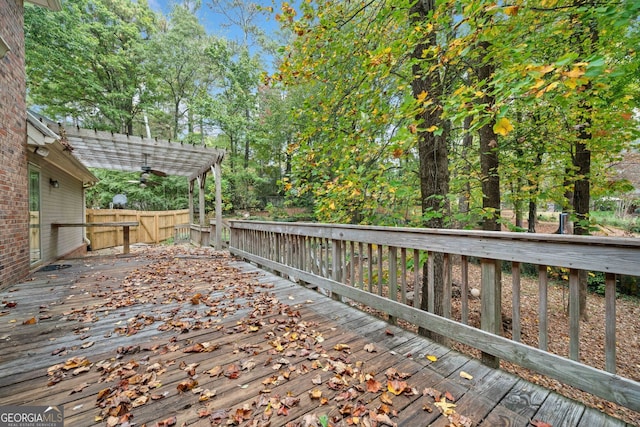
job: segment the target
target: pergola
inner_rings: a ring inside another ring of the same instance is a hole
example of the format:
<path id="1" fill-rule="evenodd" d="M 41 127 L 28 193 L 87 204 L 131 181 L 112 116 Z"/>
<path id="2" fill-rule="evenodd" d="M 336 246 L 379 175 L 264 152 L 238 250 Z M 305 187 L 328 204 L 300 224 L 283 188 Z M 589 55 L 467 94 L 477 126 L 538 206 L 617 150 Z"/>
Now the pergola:
<path id="1" fill-rule="evenodd" d="M 143 166 L 166 173 L 167 175 L 184 176 L 189 179 L 189 223 L 194 224 L 194 206 L 193 193 L 196 181 L 199 189 L 199 220 L 201 228 L 205 228 L 205 202 L 204 193 L 207 174 L 212 171 L 215 181 L 215 245 L 216 249 L 222 249 L 221 164 L 225 155 L 225 150 L 157 139 L 81 128 L 48 123 L 48 126 L 61 137 L 61 142 L 87 167 L 130 172 L 142 172 Z"/>

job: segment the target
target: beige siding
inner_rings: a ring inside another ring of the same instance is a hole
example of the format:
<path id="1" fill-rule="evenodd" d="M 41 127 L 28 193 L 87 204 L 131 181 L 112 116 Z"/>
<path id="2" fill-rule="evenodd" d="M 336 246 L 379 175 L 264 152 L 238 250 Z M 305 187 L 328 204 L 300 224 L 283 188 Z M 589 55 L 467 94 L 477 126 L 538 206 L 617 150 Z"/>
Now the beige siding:
<path id="1" fill-rule="evenodd" d="M 59 228 L 55 229 L 50 226 L 52 222 L 80 223 L 84 222 L 84 191 L 81 182 L 70 175 L 46 162 L 41 162 L 40 170 L 41 176 L 41 237 L 43 263 L 49 262 L 77 249 L 84 245 L 84 228 L 78 227 Z M 55 189 L 50 183 L 50 179 L 58 181 L 59 187 Z"/>

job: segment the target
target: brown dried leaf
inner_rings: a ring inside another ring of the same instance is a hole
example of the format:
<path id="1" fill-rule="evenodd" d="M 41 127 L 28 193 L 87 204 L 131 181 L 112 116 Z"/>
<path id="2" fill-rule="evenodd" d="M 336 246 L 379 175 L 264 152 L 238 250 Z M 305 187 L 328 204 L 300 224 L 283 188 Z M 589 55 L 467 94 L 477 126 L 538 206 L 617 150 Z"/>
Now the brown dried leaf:
<path id="1" fill-rule="evenodd" d="M 205 351 L 205 349 L 203 345 L 199 343 L 197 343 L 193 345 L 184 349 L 183 350 L 184 353 L 200 353 Z"/>
<path id="2" fill-rule="evenodd" d="M 395 380 L 388 380 L 387 383 L 387 390 L 392 393 L 396 395 L 396 396 L 402 394 L 404 391 L 408 386 L 408 384 L 404 381 L 402 381 L 394 379 Z"/>
<path id="3" fill-rule="evenodd" d="M 82 390 L 90 385 L 90 383 L 85 382 L 73 388 L 70 393 L 71 394 L 82 392 Z"/>
<path id="4" fill-rule="evenodd" d="M 167 427 L 174 426 L 177 422 L 177 417 L 174 416 L 163 420 L 156 423 L 156 427 Z"/>
<path id="5" fill-rule="evenodd" d="M 313 399 L 320 399 L 322 396 L 322 391 L 317 389 L 312 389 L 314 390 L 309 391 L 310 398 Z"/>
<path id="6" fill-rule="evenodd" d="M 392 397 L 388 392 L 383 392 L 382 394 L 381 392 L 380 398 L 381 402 L 388 405 L 392 405 L 393 404 Z"/>
<path id="7" fill-rule="evenodd" d="M 377 393 L 382 388 L 382 384 L 378 381 L 373 378 L 370 378 L 366 383 L 366 388 L 367 392 L 373 393 Z"/>
<path id="8" fill-rule="evenodd" d="M 542 421 L 536 420 L 532 420 L 531 419 L 530 424 L 536 427 L 552 427 L 552 425 Z"/>
<path id="9" fill-rule="evenodd" d="M 344 344 L 338 343 L 340 344 L 336 344 L 333 348 L 337 351 L 342 351 L 349 350 L 350 348 L 350 346 L 346 344 Z"/>
<path id="10" fill-rule="evenodd" d="M 22 322 L 24 323 L 21 324 L 26 325 L 30 325 L 35 324 L 37 323 L 37 319 L 34 317 L 33 317 L 29 319 Z"/>
<path id="11" fill-rule="evenodd" d="M 207 408 L 200 408 L 198 411 L 198 417 L 201 418 L 207 417 L 211 415 L 211 411 Z"/>
<path id="12" fill-rule="evenodd" d="M 221 375 L 222 373 L 222 367 L 220 366 L 215 366 L 215 367 L 205 372 L 206 373 L 210 375 L 211 377 L 215 377 Z"/>
<path id="13" fill-rule="evenodd" d="M 423 391 L 423 396 L 429 395 L 430 396 L 436 401 L 439 401 L 441 397 L 441 392 L 435 389 L 431 388 L 425 388 Z"/>
<path id="14" fill-rule="evenodd" d="M 181 382 L 177 385 L 177 388 L 180 393 L 182 393 L 192 389 L 197 386 L 198 382 L 196 380 L 192 379 L 188 379 Z"/>

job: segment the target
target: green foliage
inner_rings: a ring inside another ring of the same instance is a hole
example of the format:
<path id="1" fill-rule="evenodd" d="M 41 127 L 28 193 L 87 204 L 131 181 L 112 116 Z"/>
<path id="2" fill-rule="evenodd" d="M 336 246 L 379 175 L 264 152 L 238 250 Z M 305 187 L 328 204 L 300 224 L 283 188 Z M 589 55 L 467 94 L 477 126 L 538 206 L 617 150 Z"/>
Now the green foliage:
<path id="1" fill-rule="evenodd" d="M 93 172 L 100 180 L 97 185 L 86 190 L 86 199 L 87 207 L 105 209 L 110 208 L 114 196 L 121 193 L 127 197 L 126 209 L 149 210 L 172 210 L 188 208 L 188 187 L 185 177 L 166 177 L 162 178 L 153 176 L 148 180 L 148 185 L 143 188 L 138 184 L 140 173 L 131 173 L 94 169 Z"/>
<path id="2" fill-rule="evenodd" d="M 44 113 L 56 118 L 74 117 L 86 127 L 132 133 L 135 118 L 140 112 L 140 108 L 147 100 L 148 94 L 144 89 L 144 73 L 139 59 L 144 49 L 144 39 L 155 32 L 155 15 L 149 8 L 146 2 L 132 2 L 128 0 L 80 0 L 63 3 L 63 11 L 50 13 L 39 7 L 25 7 L 25 23 L 26 61 L 29 102 L 43 107 Z"/>

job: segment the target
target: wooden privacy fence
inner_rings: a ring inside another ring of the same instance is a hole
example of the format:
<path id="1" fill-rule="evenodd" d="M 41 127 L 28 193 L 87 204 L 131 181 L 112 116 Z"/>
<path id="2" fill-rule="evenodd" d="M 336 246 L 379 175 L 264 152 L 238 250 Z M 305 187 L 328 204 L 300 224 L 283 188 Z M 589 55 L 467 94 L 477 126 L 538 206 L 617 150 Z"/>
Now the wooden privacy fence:
<path id="1" fill-rule="evenodd" d="M 626 378 L 616 374 L 617 348 L 622 358 L 626 351 L 634 351 L 634 343 L 616 342 L 616 275 L 640 276 L 640 241 L 635 239 L 519 233 L 424 229 L 243 221 L 230 221 L 230 252 L 256 264 L 330 293 L 337 298 L 364 305 L 387 314 L 390 320 L 404 319 L 412 324 L 480 350 L 486 362 L 495 365 L 499 358 L 538 372 L 636 411 L 640 411 L 640 385 L 637 378 Z M 602 357 L 580 361 L 579 270 L 605 273 L 605 338 Z M 548 267 L 567 269 L 569 281 L 568 355 L 549 353 Z M 521 268 L 525 264 L 534 264 L 537 271 L 537 295 L 527 303 L 537 300 L 538 342 L 536 348 L 521 342 L 521 310 L 525 307 L 521 295 Z M 502 324 L 503 306 L 500 266 L 505 261 L 511 266 L 511 334 L 505 334 Z M 434 259 L 442 257 L 444 272 L 443 316 L 434 315 Z M 479 325 L 471 326 L 468 295 L 470 286 L 481 288 Z M 460 281 L 460 309 L 456 317 L 452 316 L 452 271 Z M 420 309 L 422 297 L 417 286 L 412 296 L 411 283 L 421 283 L 423 274 L 427 275 L 428 281 L 425 310 Z M 481 276 L 480 283 L 469 283 L 470 260 L 477 260 Z"/>
<path id="2" fill-rule="evenodd" d="M 189 222 L 189 210 L 159 211 L 145 211 L 110 209 L 86 209 L 86 223 L 124 222 L 139 221 L 139 226 L 131 229 L 130 236 L 131 243 L 151 243 L 156 244 L 174 237 L 174 225 Z M 123 245 L 122 227 L 87 227 L 87 237 L 90 241 L 92 250 L 107 248 Z"/>

